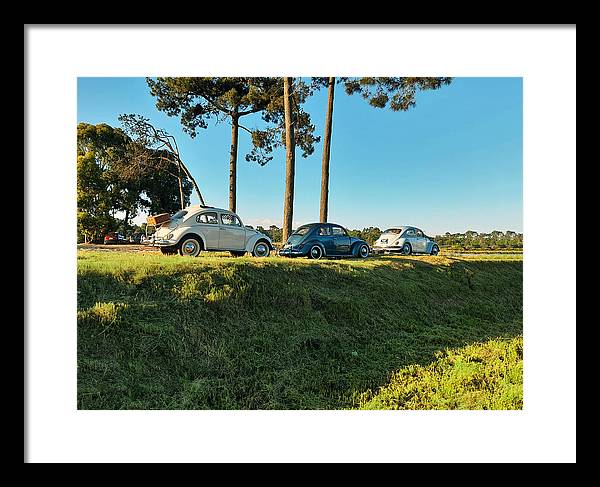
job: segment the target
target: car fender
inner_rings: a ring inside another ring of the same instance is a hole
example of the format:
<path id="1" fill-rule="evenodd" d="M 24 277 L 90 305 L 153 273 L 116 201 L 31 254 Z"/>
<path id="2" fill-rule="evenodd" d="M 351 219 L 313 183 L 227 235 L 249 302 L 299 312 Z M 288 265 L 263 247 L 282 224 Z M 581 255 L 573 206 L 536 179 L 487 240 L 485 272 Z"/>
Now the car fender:
<path id="1" fill-rule="evenodd" d="M 175 245 L 178 245 L 182 241 L 184 237 L 190 236 L 194 236 L 200 239 L 202 244 L 203 249 L 206 249 L 206 243 L 204 235 L 200 232 L 193 228 L 189 226 L 184 226 L 182 227 L 177 227 L 172 231 L 173 235 L 173 239 L 177 241 Z"/>
<path id="2" fill-rule="evenodd" d="M 438 249 L 439 248 L 439 244 L 438 244 L 433 240 L 429 240 L 427 243 L 426 249 L 426 253 L 431 253 L 432 250 L 434 245 L 438 245 Z"/>
<path id="3" fill-rule="evenodd" d="M 313 235 L 311 237 L 297 245 L 296 248 L 300 249 L 305 252 L 308 253 L 309 249 L 315 245 L 319 246 L 322 250 L 323 256 L 327 256 L 327 252 L 325 247 L 323 243 L 317 238 L 316 239 Z"/>
<path id="4" fill-rule="evenodd" d="M 252 252 L 256 243 L 260 240 L 264 240 L 269 246 L 270 250 L 275 250 L 270 238 L 266 235 L 258 232 L 249 237 L 248 241 L 247 239 L 245 250 L 248 252 Z"/>
<path id="5" fill-rule="evenodd" d="M 324 257 L 328 256 L 327 255 L 327 252 L 325 247 L 323 243 L 319 240 L 315 238 L 313 238 L 305 244 L 303 244 L 303 247 L 309 249 L 315 245 L 318 245 L 321 249 Z"/>
<path id="6" fill-rule="evenodd" d="M 387 247 L 388 246 L 401 247 L 407 242 L 407 239 L 404 237 L 400 237 L 395 243 L 388 243 Z M 410 243 L 409 240 L 408 243 Z"/>
<path id="7" fill-rule="evenodd" d="M 358 250 L 360 246 L 365 244 L 370 247 L 366 241 L 359 240 L 359 241 L 354 242 L 351 247 L 351 254 L 354 256 L 358 256 Z"/>

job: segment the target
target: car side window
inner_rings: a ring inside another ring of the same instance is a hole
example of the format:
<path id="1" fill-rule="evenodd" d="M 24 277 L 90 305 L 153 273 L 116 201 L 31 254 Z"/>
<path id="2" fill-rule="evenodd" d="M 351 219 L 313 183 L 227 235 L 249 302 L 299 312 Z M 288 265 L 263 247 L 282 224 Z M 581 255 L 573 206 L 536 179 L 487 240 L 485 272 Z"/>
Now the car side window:
<path id="1" fill-rule="evenodd" d="M 321 236 L 327 236 L 331 235 L 331 232 L 329 227 L 327 226 L 321 226 L 318 231 L 318 235 Z"/>
<path id="2" fill-rule="evenodd" d="M 416 230 L 416 236 L 419 237 L 423 237 L 424 235 L 422 231 L 420 230 Z"/>
<path id="3" fill-rule="evenodd" d="M 347 235 L 344 229 L 338 226 L 332 226 L 333 235 L 336 236 L 345 236 Z"/>
<path id="4" fill-rule="evenodd" d="M 241 226 L 241 222 L 239 220 L 235 215 L 229 214 L 221 214 L 221 221 L 223 225 L 234 226 Z"/>
<path id="5" fill-rule="evenodd" d="M 199 215 L 195 218 L 197 223 L 208 224 L 218 224 L 217 213 L 215 212 L 210 212 L 206 213 L 203 213 Z"/>
<path id="6" fill-rule="evenodd" d="M 404 235 L 406 237 L 414 237 L 415 235 L 415 231 L 412 229 L 407 229 Z"/>

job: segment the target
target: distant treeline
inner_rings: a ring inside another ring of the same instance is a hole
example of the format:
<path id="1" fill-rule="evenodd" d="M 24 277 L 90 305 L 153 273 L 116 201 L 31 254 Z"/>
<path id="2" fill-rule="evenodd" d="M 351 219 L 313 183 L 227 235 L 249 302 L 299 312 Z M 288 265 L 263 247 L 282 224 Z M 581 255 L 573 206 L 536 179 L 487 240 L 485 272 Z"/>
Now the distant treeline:
<path id="1" fill-rule="evenodd" d="M 495 230 L 489 233 L 480 233 L 473 231 L 468 231 L 464 233 L 451 233 L 447 232 L 443 235 L 439 235 L 435 237 L 441 247 L 471 250 L 486 249 L 498 250 L 505 249 L 523 249 L 523 234 L 508 230 L 505 232 Z"/>
<path id="2" fill-rule="evenodd" d="M 459 249 L 472 250 L 483 249 L 481 250 L 516 249 L 522 249 L 523 245 L 523 234 L 508 230 L 507 232 L 497 231 L 493 231 L 490 233 L 480 233 L 473 231 L 468 231 L 464 233 L 450 233 L 448 232 L 443 235 L 437 235 L 434 237 L 436 241 L 441 247 Z M 366 227 L 361 230 L 355 229 L 349 231 L 350 235 L 355 236 L 364 240 L 373 245 L 383 231 L 377 227 Z M 258 226 L 257 230 L 269 236 L 273 242 L 281 242 L 282 236 L 282 229 L 272 224 L 268 229 Z"/>

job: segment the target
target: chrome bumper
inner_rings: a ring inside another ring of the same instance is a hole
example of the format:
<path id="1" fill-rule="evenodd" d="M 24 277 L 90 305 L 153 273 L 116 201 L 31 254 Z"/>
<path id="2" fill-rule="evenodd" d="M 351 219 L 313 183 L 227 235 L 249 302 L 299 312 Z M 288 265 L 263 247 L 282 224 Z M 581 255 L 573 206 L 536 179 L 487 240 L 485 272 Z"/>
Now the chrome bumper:
<path id="1" fill-rule="evenodd" d="M 291 248 L 282 248 L 284 249 L 280 249 L 277 253 L 277 255 L 286 256 L 300 256 L 304 253 L 299 250 Z"/>
<path id="2" fill-rule="evenodd" d="M 143 244 L 149 246 L 154 247 L 167 247 L 176 245 L 177 243 L 176 241 L 161 239 L 156 239 L 152 241 Z"/>
<path id="3" fill-rule="evenodd" d="M 398 252 L 402 251 L 402 247 L 396 246 L 389 246 L 387 247 L 372 247 L 372 252 L 375 253 L 394 252 Z"/>

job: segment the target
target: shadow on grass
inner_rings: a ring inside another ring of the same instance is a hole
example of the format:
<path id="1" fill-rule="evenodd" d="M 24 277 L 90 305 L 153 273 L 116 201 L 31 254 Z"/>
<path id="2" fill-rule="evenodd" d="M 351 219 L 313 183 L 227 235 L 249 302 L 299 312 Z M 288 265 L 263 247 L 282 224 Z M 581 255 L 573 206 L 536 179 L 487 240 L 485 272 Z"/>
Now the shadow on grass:
<path id="1" fill-rule="evenodd" d="M 186 262 L 168 267 L 118 269 L 114 272 L 88 265 L 78 273 L 78 408 L 83 409 L 328 409 L 352 407 L 361 392 L 385 384 L 393 371 L 411 364 L 428 365 L 437 351 L 495 338 L 513 337 L 522 333 L 522 262 L 455 260 L 451 259 L 379 257 L 365 261 L 326 261 L 318 263 L 280 259 L 238 259 Z"/>

